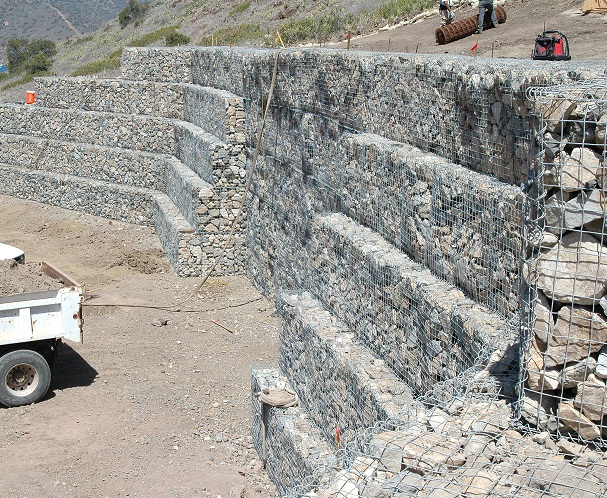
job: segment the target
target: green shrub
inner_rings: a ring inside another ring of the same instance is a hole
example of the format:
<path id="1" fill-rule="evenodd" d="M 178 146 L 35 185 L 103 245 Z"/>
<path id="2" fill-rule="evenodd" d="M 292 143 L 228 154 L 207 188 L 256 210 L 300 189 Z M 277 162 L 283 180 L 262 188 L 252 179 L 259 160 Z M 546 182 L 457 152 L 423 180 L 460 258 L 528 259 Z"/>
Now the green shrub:
<path id="1" fill-rule="evenodd" d="M 150 5 L 146 4 L 141 4 L 136 1 L 138 0 L 129 0 L 129 4 L 119 13 L 118 18 L 120 26 L 123 28 L 132 23 L 136 26 L 140 23 L 148 9 Z"/>
<path id="2" fill-rule="evenodd" d="M 99 73 L 101 72 L 115 70 L 120 68 L 122 49 L 120 49 L 113 52 L 104 58 L 79 67 L 70 74 L 72 76 L 84 76 Z"/>
<path id="3" fill-rule="evenodd" d="M 160 40 L 166 39 L 166 37 L 176 32 L 178 26 L 168 26 L 142 36 L 130 42 L 127 46 L 136 47 L 143 47 L 148 46 Z"/>
<path id="4" fill-rule="evenodd" d="M 279 29 L 281 36 L 285 44 L 289 45 L 304 40 L 313 38 L 316 30 L 316 20 L 310 17 L 306 17 L 306 18 L 292 19 L 283 24 Z"/>
<path id="5" fill-rule="evenodd" d="M 25 38 L 9 39 L 7 45 L 7 49 L 8 66 L 11 71 L 18 71 L 25 68 L 30 60 L 36 58 L 37 64 L 41 63 L 43 57 L 51 61 L 52 65 L 52 58 L 57 52 L 56 44 L 49 40 L 36 40 L 30 41 Z"/>
<path id="6" fill-rule="evenodd" d="M 326 11 L 301 18 L 292 18 L 278 28 L 285 44 L 290 45 L 305 41 L 314 40 L 320 42 L 326 41 L 330 36 L 345 30 L 359 30 L 363 31 L 375 27 L 381 23 L 398 21 L 431 7 L 435 5 L 435 0 L 391 0 L 370 11 L 361 12 L 356 18 L 350 14 L 341 14 L 336 10 Z"/>
<path id="7" fill-rule="evenodd" d="M 8 66 L 11 71 L 15 71 L 24 63 L 27 56 L 27 48 L 29 44 L 28 40 L 25 38 L 19 38 L 15 39 L 8 39 L 6 50 L 7 52 Z"/>
<path id="8" fill-rule="evenodd" d="M 422 11 L 435 5 L 437 3 L 433 0 L 391 0 L 370 13 L 372 18 L 385 21 L 393 21 L 407 17 L 411 15 Z"/>
<path id="9" fill-rule="evenodd" d="M 167 34 L 165 37 L 165 42 L 167 46 L 174 46 L 187 45 L 190 41 L 190 37 L 183 34 L 175 31 L 175 32 Z"/>
<path id="10" fill-rule="evenodd" d="M 326 41 L 329 37 L 331 35 L 338 32 L 342 28 L 343 22 L 342 18 L 334 11 L 333 11 L 319 18 L 317 25 L 317 30 L 315 38 L 320 41 Z"/>
<path id="11" fill-rule="evenodd" d="M 307 17 L 289 20 L 280 27 L 279 30 L 284 43 L 289 45 L 306 40 L 326 41 L 329 36 L 339 31 L 344 23 L 344 19 L 335 11 L 332 11 L 317 17 Z"/>
<path id="12" fill-rule="evenodd" d="M 95 38 L 91 35 L 83 37 L 81 37 L 77 38 L 73 40 L 72 45 L 75 46 L 84 43 L 92 41 Z"/>
<path id="13" fill-rule="evenodd" d="M 45 72 L 51 68 L 53 63 L 52 60 L 47 57 L 43 53 L 39 53 L 34 56 L 30 58 L 25 62 L 24 66 L 27 72 L 33 75 L 38 75 Z"/>

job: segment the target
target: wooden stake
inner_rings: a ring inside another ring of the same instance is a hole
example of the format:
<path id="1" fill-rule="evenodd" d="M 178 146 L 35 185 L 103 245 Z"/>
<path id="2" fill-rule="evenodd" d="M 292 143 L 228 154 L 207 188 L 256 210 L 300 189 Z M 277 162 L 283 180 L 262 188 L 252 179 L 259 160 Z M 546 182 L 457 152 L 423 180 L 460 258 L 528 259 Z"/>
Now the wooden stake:
<path id="1" fill-rule="evenodd" d="M 276 34 L 277 32 L 277 38 L 280 43 L 283 49 L 284 47 L 285 49 L 285 45 L 283 41 L 279 31 L 277 29 Z"/>
<path id="2" fill-rule="evenodd" d="M 351 40 L 351 31 L 348 31 L 347 34 L 347 50 L 350 50 Z"/>
<path id="3" fill-rule="evenodd" d="M 213 319 L 212 322 L 225 330 L 233 334 L 235 333 L 234 331 L 227 327 L 223 325 L 219 322 L 218 321 Z"/>

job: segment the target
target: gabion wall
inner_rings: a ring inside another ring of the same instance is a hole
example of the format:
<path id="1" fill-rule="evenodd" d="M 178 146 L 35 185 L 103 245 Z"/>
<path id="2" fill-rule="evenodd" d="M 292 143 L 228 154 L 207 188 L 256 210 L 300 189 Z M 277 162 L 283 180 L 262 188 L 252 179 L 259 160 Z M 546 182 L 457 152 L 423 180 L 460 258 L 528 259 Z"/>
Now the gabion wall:
<path id="1" fill-rule="evenodd" d="M 606 178 L 607 78 L 592 82 L 535 89 L 530 92 L 539 124 L 538 143 L 538 174 L 529 192 L 530 209 L 526 240 L 529 257 L 526 263 L 524 277 L 529 289 L 524 335 L 528 351 L 521 381 L 521 415 L 523 420 L 539 428 L 604 445 L 607 439 L 607 301 Z"/>
<path id="2" fill-rule="evenodd" d="M 461 286 L 474 297 L 506 316 L 516 312 L 518 272 L 515 261 L 520 245 L 518 230 L 521 224 L 521 198 L 516 189 L 482 176 L 471 175 L 469 169 L 494 175 L 516 186 L 527 179 L 530 145 L 529 105 L 525 92 L 530 85 L 557 80 L 568 81 L 591 78 L 605 71 L 600 64 L 553 66 L 550 70 L 534 61 L 485 61 L 481 65 L 466 58 L 396 54 L 371 54 L 316 50 L 288 50 L 280 53 L 276 87 L 262 147 L 262 162 L 271 165 L 255 182 L 255 198 L 272 203 L 271 196 L 281 196 L 286 212 L 302 208 L 292 222 L 300 225 L 296 233 L 305 233 L 310 217 L 304 212 L 341 211 L 377 231 L 442 277 Z M 247 116 L 246 139 L 250 151 L 255 145 L 265 98 L 270 85 L 274 52 L 227 48 L 177 50 L 174 60 L 158 54 L 161 49 L 126 49 L 124 57 L 126 75 L 182 74 L 190 63 L 193 83 L 226 91 L 244 97 Z M 277 237 L 263 232 L 268 212 L 252 225 L 260 233 L 250 234 L 253 274 L 265 275 L 270 258 L 264 255 L 276 253 Z M 310 188 L 301 204 L 296 201 L 300 193 L 277 183 L 288 176 L 301 188 Z M 423 152 L 437 152 L 443 158 L 434 160 L 406 148 L 403 143 L 415 145 Z M 271 288 L 273 278 L 255 278 L 260 286 Z M 452 166 L 444 176 L 444 164 L 466 165 L 456 174 Z M 149 62 L 154 70 L 142 68 Z M 474 240 L 474 233 L 485 234 Z"/>
<path id="3" fill-rule="evenodd" d="M 267 132 L 267 150 L 284 150 L 290 161 L 311 161 L 308 155 L 294 152 L 324 151 L 324 143 L 335 138 L 328 129 L 323 141 L 299 131 L 301 112 L 335 120 L 341 127 L 378 135 L 435 153 L 448 160 L 517 184 L 526 178 L 528 165 L 529 109 L 525 93 L 528 86 L 589 79 L 604 73 L 605 67 L 599 63 L 590 63 L 546 66 L 542 61 L 484 60 L 482 64 L 468 57 L 436 56 L 409 54 L 384 54 L 315 49 L 282 51 L 279 59 L 278 76 L 272 105 L 282 114 L 293 116 L 291 128 L 281 128 L 281 139 L 278 144 L 271 140 L 274 134 Z M 249 124 L 248 135 L 250 144 L 258 129 L 255 123 L 261 116 L 262 96 L 267 95 L 274 61 L 274 52 L 221 48 L 184 51 L 192 59 L 193 83 L 225 90 L 246 98 Z M 125 55 L 135 67 L 151 55 L 145 49 L 128 49 Z"/>
<path id="4" fill-rule="evenodd" d="M 155 226 L 168 258 L 181 276 L 203 275 L 216 260 L 234 227 L 236 237 L 215 271 L 221 275 L 242 273 L 245 267 L 244 238 L 246 215 L 234 226 L 236 214 L 243 198 L 246 163 L 244 140 L 244 111 L 242 99 L 227 92 L 183 83 L 157 81 L 54 77 L 36 79 L 37 104 L 28 106 L 0 105 L 0 163 L 18 167 L 8 169 L 6 174 L 14 180 L 3 182 L 0 189 L 4 193 L 125 221 Z M 44 190 L 41 186 L 58 183 L 62 187 Z M 181 67 L 181 75 L 192 69 Z M 39 180 L 25 188 L 34 177 Z M 26 175 L 22 168 L 33 172 Z"/>
<path id="5" fill-rule="evenodd" d="M 583 472 L 573 465 L 548 464 L 556 453 L 545 433 L 531 441 L 507 427 L 510 408 L 493 398 L 456 397 L 478 382 L 465 376 L 495 348 L 497 336 L 517 352 L 512 330 L 518 329 L 522 298 L 526 303 L 524 320 L 535 301 L 532 273 L 522 260 L 537 261 L 539 242 L 530 245 L 531 235 L 546 232 L 530 196 L 537 192 L 538 170 L 534 162 L 537 104 L 528 98 L 527 88 L 550 83 L 569 84 L 605 75 L 605 64 L 547 64 L 529 61 L 491 61 L 466 58 L 390 54 L 386 55 L 293 49 L 280 53 L 276 89 L 268 115 L 248 211 L 249 275 L 269 293 L 292 289 L 309 290 L 322 306 L 304 331 L 289 306 L 282 306 L 284 343 L 281 349 L 281 366 L 302 389 L 303 400 L 328 439 L 347 397 L 350 408 L 364 398 L 340 371 L 336 347 L 311 346 L 310 338 L 325 337 L 315 330 L 324 315 L 337 339 L 351 335 L 380 358 L 419 395 L 433 388 L 441 395 L 422 399 L 432 410 L 411 415 L 415 420 L 394 433 L 386 425 L 348 435 L 347 468 L 329 485 L 321 477 L 331 465 L 318 467 L 308 483 L 325 482 L 316 495 L 311 484 L 297 489 L 312 496 L 369 496 L 454 494 L 535 496 L 538 490 L 557 496 L 601 496 L 605 485 L 601 454 L 588 454 Z M 218 48 L 183 52 L 192 62 L 192 82 L 244 96 L 247 115 L 246 141 L 250 149 L 255 146 L 274 60 L 272 52 Z M 470 298 L 483 326 L 493 321 L 499 334 L 463 336 L 452 314 L 439 312 L 456 293 L 459 304 Z M 326 399 L 326 407 L 305 390 L 316 382 L 325 363 L 334 364 L 335 388 L 343 394 Z M 503 393 L 511 374 L 496 385 L 475 388 Z M 135 49 L 124 56 L 142 64 L 146 53 Z M 355 416 L 339 422 L 349 431 L 356 431 Z M 398 277 L 400 271 L 413 276 L 409 288 Z M 554 155 L 564 150 L 575 160 L 577 152 L 560 144 Z M 414 298 L 428 289 L 437 301 Z M 452 285 L 443 295 L 435 286 L 439 281 Z M 414 271 L 415 263 L 426 269 L 427 274 Z M 479 380 L 493 374 L 481 370 Z M 467 349 L 458 352 L 458 339 Z"/>
<path id="6" fill-rule="evenodd" d="M 290 262 L 303 256 L 294 244 L 284 244 L 280 232 L 305 238 L 314 212 L 340 211 L 375 231 L 446 280 L 459 286 L 475 299 L 508 318 L 517 314 L 522 195 L 516 186 L 528 179 L 532 106 L 525 93 L 530 85 L 590 79 L 606 72 L 600 63 L 546 65 L 536 61 L 483 60 L 482 65 L 467 58 L 398 54 L 370 54 L 330 50 L 286 50 L 279 55 L 277 81 L 261 149 L 260 176 L 254 180 L 253 209 L 260 212 L 249 233 L 249 272 L 260 287 L 268 289 L 301 285 L 306 278 L 291 271 Z M 218 48 L 206 49 L 176 49 L 172 58 L 160 49 L 128 48 L 123 55 L 124 75 L 152 80 L 155 73 L 170 81 L 184 80 L 244 97 L 247 120 L 245 139 L 250 151 L 254 148 L 270 83 L 275 51 Z M 272 217 L 280 216 L 283 227 L 276 233 L 267 232 Z M 281 282 L 275 282 L 276 268 L 290 268 L 280 273 Z M 283 248 L 292 253 L 279 262 Z M 442 157 L 433 159 L 425 153 L 434 152 Z M 506 182 L 494 181 L 487 173 Z"/>
<path id="7" fill-rule="evenodd" d="M 470 58 L 291 49 L 278 54 L 278 76 L 248 203 L 247 246 L 249 275 L 267 293 L 310 291 L 337 335 L 347 334 L 386 364 L 395 386 L 404 383 L 433 410 L 413 415 L 393 433 L 400 414 L 376 428 L 360 429 L 369 420 L 350 417 L 347 461 L 365 477 L 340 476 L 337 484 L 380 493 L 390 490 L 412 493 L 449 489 L 455 493 L 473 494 L 517 490 L 579 493 L 581 486 L 562 481 L 563 474 L 591 482 L 588 497 L 604 492 L 603 477 L 594 475 L 595 454 L 582 472 L 545 466 L 547 442 L 532 450 L 528 460 L 507 459 L 526 445 L 501 425 L 507 410 L 496 398 L 510 378 L 485 386 L 482 366 L 495 348 L 511 350 L 523 308 L 525 367 L 521 374 L 518 407 L 522 417 L 539 427 L 601 443 L 603 422 L 601 362 L 603 309 L 603 227 L 591 213 L 601 213 L 605 157 L 603 115 L 596 95 L 560 90 L 548 102 L 528 99 L 528 88 L 556 82 L 566 85 L 605 76 L 605 64 L 552 64 L 530 61 L 489 61 Z M 172 83 L 184 83 L 184 98 L 197 109 L 183 109 L 184 117 L 201 126 L 207 123 L 212 134 L 182 123 L 166 141 L 151 145 L 146 129 L 150 123 L 167 129 L 168 118 L 137 119 L 138 129 L 120 133 L 121 117 L 113 116 L 109 123 L 119 131 L 101 136 L 100 147 L 137 141 L 161 154 L 173 149 L 203 181 L 224 184 L 231 193 L 245 175 L 245 148 L 228 149 L 218 142 L 244 144 L 250 152 L 256 146 L 276 52 L 233 49 L 132 49 L 123 56 L 125 78 L 167 82 L 161 88 L 138 83 L 139 91 L 172 92 Z M 299 362 L 318 318 L 284 331 L 280 366 L 301 385 L 325 364 L 344 365 L 335 351 L 314 350 L 310 362 Z M 323 414 L 316 421 L 327 438 L 331 433 L 331 418 L 339 418 L 340 407 L 356 411 L 367 394 L 349 387 L 347 374 L 338 371 L 335 382 L 344 383 L 348 405 L 315 402 L 312 392 L 302 401 Z M 92 108 L 83 126 L 63 128 L 31 112 L 32 135 L 43 129 L 67 141 L 81 139 L 102 123 Z M 195 211 L 195 216 L 224 217 L 226 224 L 209 222 L 210 234 L 224 231 L 241 193 Z M 489 393 L 472 408 L 475 422 L 481 413 L 500 422 L 462 423 L 462 406 L 454 401 L 468 389 Z M 243 109 L 225 110 L 230 124 L 212 129 L 210 114 L 196 107 L 218 108 L 227 95 L 242 97 Z M 2 110 L 2 127 L 26 130 L 25 109 Z M 534 164 L 536 115 L 546 127 L 538 142 L 542 150 Z M 311 461 L 297 456 L 291 463 L 313 473 Z M 574 290 L 560 286 L 574 264 Z M 526 478 L 503 480 L 500 475 L 526 469 Z M 378 402 L 367 418 L 382 418 L 386 413 Z M 54 113 L 70 120 L 76 114 L 66 109 Z M 292 304 L 280 308 L 285 317 L 294 316 Z M 486 458 L 495 450 L 505 458 Z M 55 102 L 65 102 L 58 87 Z M 207 190 L 185 192 L 205 197 Z M 549 482 L 534 480 L 540 471 Z M 293 419 L 281 424 L 291 432 Z M 107 91 L 101 84 L 91 93 Z"/>

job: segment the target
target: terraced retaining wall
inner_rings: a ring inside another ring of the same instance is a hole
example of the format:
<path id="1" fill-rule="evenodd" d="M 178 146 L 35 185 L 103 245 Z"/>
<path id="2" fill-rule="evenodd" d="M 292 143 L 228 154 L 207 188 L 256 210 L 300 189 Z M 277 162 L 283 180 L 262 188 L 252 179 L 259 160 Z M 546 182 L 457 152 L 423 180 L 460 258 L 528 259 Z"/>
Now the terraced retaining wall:
<path id="1" fill-rule="evenodd" d="M 280 158 L 298 162 L 314 160 L 301 152 L 317 151 L 322 154 L 334 139 L 327 117 L 343 127 L 378 135 L 436 153 L 446 159 L 517 184 L 526 178 L 528 161 L 529 113 L 531 107 L 526 96 L 527 87 L 535 85 L 564 83 L 593 78 L 606 72 L 602 63 L 557 64 L 548 66 L 540 61 L 484 60 L 462 57 L 408 54 L 383 54 L 314 49 L 283 51 L 279 61 L 277 84 L 273 100 L 273 121 L 282 125 L 288 117 L 290 126 L 281 126 L 281 140 L 277 145 L 268 139 L 266 150 L 281 150 Z M 158 80 L 162 74 L 169 81 L 186 81 L 227 91 L 246 98 L 249 143 L 256 133 L 263 98 L 269 88 L 274 60 L 274 51 L 218 48 L 212 49 L 181 49 L 168 56 L 166 50 L 129 48 L 123 54 L 123 76 L 128 79 Z M 304 118 L 305 112 L 323 120 Z M 266 137 L 275 136 L 269 129 Z"/>
<path id="2" fill-rule="evenodd" d="M 29 106 L 9 104 L 0 106 L 0 162 L 12 181 L 0 184 L 1 192 L 126 221 L 154 226 L 169 260 L 180 275 L 203 275 L 217 260 L 216 275 L 242 273 L 245 267 L 244 242 L 245 214 L 234 228 L 235 236 L 227 252 L 217 261 L 226 245 L 243 197 L 246 160 L 244 145 L 244 111 L 241 98 L 223 91 L 180 82 L 144 81 L 86 78 L 41 78 L 36 81 L 37 103 Z M 61 187 L 43 188 L 59 183 Z"/>
<path id="3" fill-rule="evenodd" d="M 329 442 L 339 426 L 346 441 L 366 441 L 365 430 L 385 418 L 399 388 L 385 386 L 377 400 L 356 387 L 356 365 L 366 365 L 367 372 L 381 364 L 367 361 L 348 341 L 365 348 L 383 364 L 373 375 L 380 385 L 389 386 L 394 373 L 415 396 L 448 382 L 462 390 L 470 389 L 469 383 L 456 379 L 482 362 L 496 349 L 511 356 L 500 368 L 482 371 L 479 379 L 504 374 L 497 389 L 513 395 L 512 367 L 516 370 L 518 320 L 521 314 L 520 270 L 529 250 L 522 229 L 535 214 L 529 211 L 528 192 L 536 187 L 538 151 L 536 139 L 542 112 L 527 95 L 528 87 L 591 81 L 606 74 L 606 64 L 546 64 L 535 62 L 392 54 L 371 54 L 308 50 L 293 50 L 280 53 L 275 94 L 268 114 L 259 163 L 248 208 L 247 246 L 250 278 L 269 293 L 290 296 L 289 290 L 310 292 L 320 308 L 304 321 L 307 299 L 280 303 L 282 345 L 280 365 L 314 424 Z M 184 51 L 172 61 L 175 66 L 192 64 L 192 82 L 244 96 L 247 117 L 246 140 L 249 150 L 255 147 L 275 54 L 260 51 L 213 49 L 201 51 Z M 298 482 L 316 461 L 316 476 L 326 474 L 332 451 L 310 452 L 307 439 L 293 427 L 289 442 L 270 442 L 275 455 L 269 469 L 278 482 Z M 137 74 L 149 53 L 136 50 L 125 53 L 125 75 Z M 391 447 L 395 472 L 403 467 L 397 444 Z M 359 450 L 367 465 L 374 446 L 370 443 Z M 352 479 L 335 479 L 341 492 L 352 487 Z M 383 462 L 369 475 L 379 476 Z M 305 458 L 297 465 L 292 452 Z"/>
<path id="4" fill-rule="evenodd" d="M 253 210 L 261 209 L 259 221 L 249 224 L 249 272 L 262 288 L 290 287 L 298 277 L 294 271 L 279 272 L 286 284 L 273 282 L 277 272 L 268 270 L 268 260 L 279 258 L 282 250 L 290 250 L 289 261 L 299 260 L 291 235 L 304 238 L 313 212 L 340 211 L 369 227 L 450 282 L 455 283 L 479 301 L 507 316 L 518 310 L 516 259 L 520 253 L 521 199 L 519 185 L 527 179 L 532 154 L 533 104 L 525 97 L 528 86 L 588 79 L 605 73 L 604 64 L 547 65 L 532 61 L 485 60 L 481 62 L 466 58 L 396 54 L 373 54 L 315 50 L 288 50 L 279 56 L 277 82 L 263 141 L 259 180 L 255 180 Z M 191 66 L 193 83 L 224 90 L 244 97 L 247 116 L 246 139 L 250 151 L 255 145 L 263 102 L 269 88 L 275 54 L 270 51 L 217 49 L 198 50 L 182 49 L 170 63 L 154 49 L 128 49 L 123 56 L 125 78 L 153 78 L 153 74 L 182 74 Z M 275 243 L 281 235 L 267 232 L 269 211 L 282 212 L 290 241 Z"/>
<path id="5" fill-rule="evenodd" d="M 251 279 L 269 295 L 284 296 L 280 309 L 283 330 L 280 367 L 302 399 L 302 410 L 313 411 L 313 427 L 301 429 L 306 414 L 271 417 L 268 437 L 274 459 L 273 476 L 291 485 L 324 461 L 330 461 L 333 448 L 327 441 L 338 423 L 348 431 L 346 440 L 395 411 L 389 402 L 422 394 L 446 381 L 458 386 L 458 377 L 488 359 L 493 349 L 508 350 L 516 341 L 520 304 L 520 267 L 526 251 L 521 235 L 528 216 L 526 197 L 536 160 L 536 106 L 526 97 L 529 86 L 589 80 L 607 74 L 605 64 L 547 64 L 537 61 L 496 60 L 405 54 L 374 54 L 327 50 L 283 50 L 278 55 L 276 88 L 267 114 L 259 159 L 247 201 L 246 266 Z M 174 180 L 156 205 L 169 199 L 195 228 L 187 235 L 200 245 L 205 236 L 210 257 L 217 249 L 240 199 L 265 108 L 276 51 L 217 48 L 207 49 L 128 48 L 123 55 L 123 81 L 111 83 L 79 79 L 72 84 L 91 104 L 83 126 L 56 127 L 52 113 L 35 117 L 36 127 L 26 127 L 27 109 L 5 110 L 2 132 L 14 130 L 38 136 L 36 129 L 45 129 L 64 141 L 80 141 L 97 127 L 117 130 L 92 141 L 98 147 L 120 146 L 153 151 L 182 162 L 169 171 L 188 170 L 169 177 L 198 179 L 185 182 Z M 46 81 L 43 104 L 56 108 L 57 119 L 73 120 L 71 83 Z M 172 241 L 168 228 L 158 233 L 185 275 L 190 267 L 200 271 L 200 256 L 181 239 Z M 354 389 L 351 365 L 364 364 L 386 391 Z M 275 381 L 276 372 L 259 370 L 254 374 L 253 391 Z M 310 382 L 327 363 L 336 366 L 326 383 Z M 306 318 L 297 311 L 311 301 L 323 314 Z M 354 344 L 344 349 L 321 342 L 332 337 L 336 344 Z M 149 100 L 161 95 L 167 104 L 149 105 Z M 157 114 L 125 120 L 132 112 Z M 254 426 L 255 441 L 261 452 L 261 434 Z M 303 448 L 304 438 L 319 452 Z M 322 402 L 316 397 L 323 392 L 332 393 Z M 137 124 L 123 132 L 125 122 Z M 292 449 L 289 458 L 279 447 Z M 300 361 L 306 351 L 312 361 Z M 235 260 L 245 263 L 234 249 Z"/>

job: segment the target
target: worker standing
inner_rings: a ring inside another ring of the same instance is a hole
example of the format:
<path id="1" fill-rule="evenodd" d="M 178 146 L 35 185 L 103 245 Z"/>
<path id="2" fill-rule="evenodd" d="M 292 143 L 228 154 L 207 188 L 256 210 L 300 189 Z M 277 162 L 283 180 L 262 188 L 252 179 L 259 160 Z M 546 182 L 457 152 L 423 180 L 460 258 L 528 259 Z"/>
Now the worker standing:
<path id="1" fill-rule="evenodd" d="M 490 14 L 493 27 L 498 28 L 498 22 L 496 13 L 494 9 L 493 0 L 480 0 L 479 5 L 478 28 L 476 32 L 477 34 L 481 34 L 483 29 L 484 20 L 486 13 Z"/>
<path id="2" fill-rule="evenodd" d="M 455 18 L 455 14 L 452 9 L 453 5 L 453 0 L 440 0 L 439 5 L 439 11 L 441 19 L 441 27 L 452 23 Z"/>

